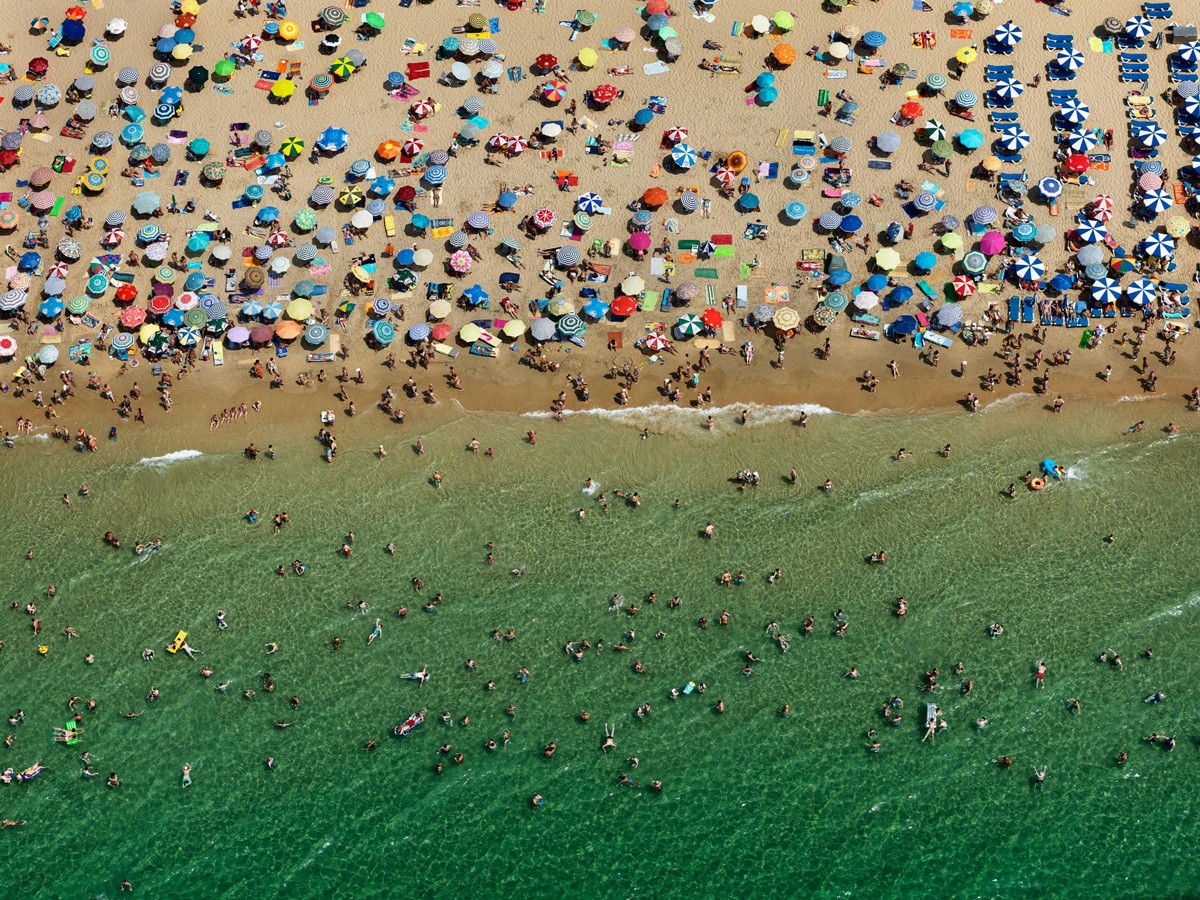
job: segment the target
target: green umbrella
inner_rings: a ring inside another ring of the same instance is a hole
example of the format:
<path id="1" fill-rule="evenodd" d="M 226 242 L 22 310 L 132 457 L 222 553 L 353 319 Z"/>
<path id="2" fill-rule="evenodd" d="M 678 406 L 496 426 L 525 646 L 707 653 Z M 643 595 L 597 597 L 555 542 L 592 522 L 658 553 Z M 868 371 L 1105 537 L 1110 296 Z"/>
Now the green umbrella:
<path id="1" fill-rule="evenodd" d="M 74 314 L 82 314 L 87 312 L 90 306 L 90 299 L 86 296 L 80 295 L 69 300 L 66 306 L 68 312 Z"/>
<path id="2" fill-rule="evenodd" d="M 953 148 L 950 142 L 944 139 L 933 142 L 931 149 L 934 156 L 940 159 L 945 159 L 951 157 L 954 152 Z"/>
<path id="3" fill-rule="evenodd" d="M 670 38 L 678 38 L 678 33 L 674 28 L 669 26 L 664 26 L 658 30 L 658 37 L 664 41 Z"/>
<path id="4" fill-rule="evenodd" d="M 586 10 L 578 10 L 575 16 L 575 20 L 580 26 L 590 28 L 596 22 L 596 17 L 594 13 Z"/>
<path id="5" fill-rule="evenodd" d="M 925 135 L 929 140 L 936 141 L 945 139 L 946 135 L 945 125 L 937 119 L 929 119 L 923 127 Z"/>
<path id="6" fill-rule="evenodd" d="M 188 73 L 188 81 L 198 86 L 203 86 L 209 79 L 209 73 L 208 69 L 202 66 L 193 66 Z"/>
<path id="7" fill-rule="evenodd" d="M 208 314 L 204 309 L 198 307 L 188 310 L 184 314 L 184 324 L 191 327 L 202 328 L 208 324 Z"/>
<path id="8" fill-rule="evenodd" d="M 204 138 L 197 138 L 190 141 L 188 145 L 188 149 L 194 156 L 201 157 L 207 154 L 210 149 L 210 142 Z"/>
<path id="9" fill-rule="evenodd" d="M 227 78 L 233 75 L 236 70 L 236 64 L 230 60 L 220 60 L 214 64 L 213 72 L 217 77 Z"/>
<path id="10" fill-rule="evenodd" d="M 376 30 L 382 30 L 385 24 L 385 20 L 382 14 L 375 12 L 367 12 L 364 17 L 364 22 L 370 27 Z"/>
<path id="11" fill-rule="evenodd" d="M 304 208 L 296 213 L 294 221 L 297 228 L 307 231 L 317 226 L 317 218 L 315 212 L 310 209 Z"/>
<path id="12" fill-rule="evenodd" d="M 703 323 L 700 317 L 694 314 L 685 314 L 679 318 L 675 324 L 676 331 L 685 336 L 693 336 L 700 333 L 703 329 Z"/>
<path id="13" fill-rule="evenodd" d="M 777 28 L 785 32 L 791 30 L 795 25 L 795 19 L 789 12 L 780 10 L 773 15 L 773 22 Z"/>
<path id="14" fill-rule="evenodd" d="M 355 71 L 355 67 L 352 61 L 347 57 L 341 57 L 334 61 L 330 69 L 331 73 L 338 78 L 343 78 L 347 77 Z"/>

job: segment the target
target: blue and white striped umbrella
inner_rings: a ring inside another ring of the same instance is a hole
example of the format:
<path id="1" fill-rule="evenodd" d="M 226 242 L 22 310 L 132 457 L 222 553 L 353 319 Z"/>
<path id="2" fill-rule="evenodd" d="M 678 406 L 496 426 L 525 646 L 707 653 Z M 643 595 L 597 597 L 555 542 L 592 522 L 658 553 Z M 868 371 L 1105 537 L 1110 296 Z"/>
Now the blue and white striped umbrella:
<path id="1" fill-rule="evenodd" d="M 373 199 L 366 204 L 365 211 L 373 217 L 377 219 L 382 217 L 386 212 L 387 206 L 384 200 L 380 199 Z"/>
<path id="2" fill-rule="evenodd" d="M 366 159 L 360 159 L 355 161 L 350 165 L 349 170 L 352 175 L 360 177 L 364 176 L 371 170 L 371 162 Z"/>
<path id="3" fill-rule="evenodd" d="M 27 295 L 24 290 L 10 289 L 0 297 L 0 311 L 10 312 L 22 308 L 27 301 Z"/>
<path id="4" fill-rule="evenodd" d="M 1200 83 L 1194 82 L 1181 82 L 1173 87 L 1177 95 L 1182 98 L 1186 98 L 1196 96 L 1200 93 Z"/>
<path id="5" fill-rule="evenodd" d="M 700 198 L 694 191 L 688 190 L 684 190 L 678 199 L 681 206 L 685 211 L 690 212 L 696 210 L 700 205 Z"/>
<path id="6" fill-rule="evenodd" d="M 1129 284 L 1126 289 L 1126 293 L 1130 301 L 1139 306 L 1143 305 L 1154 300 L 1156 296 L 1156 286 L 1154 282 L 1144 278 L 1139 278 Z"/>
<path id="7" fill-rule="evenodd" d="M 270 259 L 274 252 L 275 248 L 268 244 L 267 245 L 263 245 L 255 249 L 254 254 L 255 259 L 262 261 Z"/>
<path id="8" fill-rule="evenodd" d="M 47 296 L 59 297 L 65 292 L 66 286 L 66 282 L 63 278 L 57 277 L 50 277 L 44 282 L 42 287 L 43 293 Z"/>
<path id="9" fill-rule="evenodd" d="M 337 232 L 331 226 L 322 226 L 316 230 L 313 237 L 315 242 L 319 243 L 330 244 L 337 238 Z"/>
<path id="10" fill-rule="evenodd" d="M 1158 160 L 1146 160 L 1137 167 L 1139 174 L 1149 174 L 1162 175 L 1164 171 L 1164 167 L 1162 162 Z"/>
<path id="11" fill-rule="evenodd" d="M 838 202 L 843 207 L 847 209 L 852 209 L 861 206 L 862 198 L 859 194 L 852 192 L 844 192 Z"/>
<path id="12" fill-rule="evenodd" d="M 1077 98 L 1068 98 L 1060 107 L 1059 112 L 1060 116 L 1068 122 L 1075 124 L 1079 124 L 1085 121 L 1090 114 L 1090 108 L 1082 101 Z"/>
<path id="13" fill-rule="evenodd" d="M 1102 303 L 1114 303 L 1121 297 L 1122 289 L 1118 280 L 1108 277 L 1103 277 L 1096 280 L 1092 285 L 1090 291 L 1091 298 Z"/>
<path id="14" fill-rule="evenodd" d="M 1183 108 L 1185 113 L 1190 116 L 1200 115 L 1200 96 L 1192 96 L 1184 99 Z"/>
<path id="15" fill-rule="evenodd" d="M 825 230 L 833 230 L 839 227 L 843 217 L 832 211 L 826 211 L 821 214 L 818 219 L 818 223 L 821 228 Z"/>
<path id="16" fill-rule="evenodd" d="M 197 306 L 207 312 L 211 311 L 212 307 L 222 302 L 215 294 L 207 293 L 197 297 Z"/>
<path id="17" fill-rule="evenodd" d="M 1147 191 L 1141 198 L 1141 205 L 1146 209 L 1153 213 L 1158 214 L 1163 212 L 1170 208 L 1173 204 L 1173 200 L 1172 195 L 1161 189 Z"/>
<path id="18" fill-rule="evenodd" d="M 559 248 L 556 252 L 556 261 L 561 267 L 568 268 L 578 264 L 581 259 L 581 254 L 578 248 L 572 245 L 567 245 Z"/>
<path id="19" fill-rule="evenodd" d="M 695 165 L 697 160 L 697 154 L 695 149 L 688 144 L 682 142 L 674 145 L 670 154 L 673 163 L 680 168 L 688 169 Z"/>
<path id="20" fill-rule="evenodd" d="M 310 199 L 312 203 L 319 206 L 326 206 L 334 200 L 335 192 L 331 186 L 325 185 L 319 185 L 311 192 Z"/>
<path id="21" fill-rule="evenodd" d="M 892 153 L 897 151 L 902 144 L 902 139 L 898 133 L 891 131 L 886 131 L 881 133 L 876 137 L 875 144 L 876 149 L 884 153 Z"/>
<path id="22" fill-rule="evenodd" d="M 482 211 L 478 211 L 467 215 L 466 224 L 473 229 L 482 230 L 488 228 L 490 223 L 490 216 Z"/>
<path id="23" fill-rule="evenodd" d="M 201 336 L 201 332 L 197 329 L 193 327 L 186 327 L 177 332 L 177 339 L 180 346 L 195 346 L 200 343 Z"/>
<path id="24" fill-rule="evenodd" d="M 799 221 L 807 214 L 807 207 L 802 202 L 794 201 L 787 204 L 784 211 L 786 217 L 791 221 Z"/>
<path id="25" fill-rule="evenodd" d="M 1153 31 L 1153 24 L 1150 19 L 1144 16 L 1136 15 L 1126 21 L 1125 26 L 1125 32 L 1134 37 L 1140 39 L 1147 37 Z"/>
<path id="26" fill-rule="evenodd" d="M 840 136 L 832 139 L 829 145 L 829 150 L 834 153 L 841 154 L 847 153 L 852 147 L 852 142 L 848 137 Z"/>
<path id="27" fill-rule="evenodd" d="M 1179 58 L 1188 63 L 1194 63 L 1200 60 L 1200 42 L 1191 41 L 1183 44 L 1176 49 L 1176 54 Z"/>
<path id="28" fill-rule="evenodd" d="M 1085 218 L 1081 220 L 1076 230 L 1077 238 L 1085 243 L 1092 244 L 1102 242 L 1107 238 L 1108 234 L 1107 230 L 1103 223 L 1095 220 Z"/>
<path id="29" fill-rule="evenodd" d="M 588 192 L 583 194 L 577 198 L 576 203 L 577 210 L 590 214 L 596 214 L 604 205 L 603 200 L 599 194 L 592 192 Z"/>
<path id="30" fill-rule="evenodd" d="M 977 208 L 972 214 L 972 219 L 978 224 L 983 225 L 987 225 L 995 221 L 998 216 L 998 212 L 994 206 L 987 205 Z"/>
<path id="31" fill-rule="evenodd" d="M 954 101 L 957 106 L 964 109 L 968 109 L 976 105 L 978 101 L 977 95 L 973 92 L 969 90 L 961 90 L 955 96 Z"/>
<path id="32" fill-rule="evenodd" d="M 1084 63 L 1084 56 L 1082 52 L 1072 47 L 1058 51 L 1055 60 L 1058 66 L 1071 70 L 1076 70 L 1082 67 Z"/>
<path id="33" fill-rule="evenodd" d="M 1042 178 L 1038 183 L 1038 191 L 1045 199 L 1053 199 L 1062 195 L 1063 191 L 1063 185 L 1058 179 L 1051 177 Z"/>
<path id="34" fill-rule="evenodd" d="M 996 82 L 991 89 L 993 93 L 999 97 L 1006 99 L 1015 99 L 1019 97 L 1024 93 L 1025 87 L 1022 82 L 1014 78 L 1008 78 Z"/>
<path id="35" fill-rule="evenodd" d="M 284 309 L 282 301 L 271 301 L 263 305 L 260 315 L 265 321 L 275 321 L 283 315 Z"/>
<path id="36" fill-rule="evenodd" d="M 882 47 L 886 42 L 887 38 L 883 33 L 877 30 L 871 30 L 863 34 L 861 38 L 862 43 L 868 47 L 875 48 Z"/>
<path id="37" fill-rule="evenodd" d="M 1005 46 L 1013 47 L 1022 40 L 1023 36 L 1022 28 L 1012 22 L 1008 22 L 996 28 L 994 35 L 994 39 L 999 43 Z"/>
<path id="38" fill-rule="evenodd" d="M 469 237 L 465 232 L 457 231 L 451 234 L 448 239 L 449 246 L 459 249 L 465 247 L 469 241 Z"/>
<path id="39" fill-rule="evenodd" d="M 377 316 L 385 316 L 391 311 L 391 304 L 389 299 L 384 297 L 377 297 L 372 303 L 371 309 L 373 314 Z"/>
<path id="40" fill-rule="evenodd" d="M 1021 281 L 1032 282 L 1039 280 L 1045 273 L 1045 264 L 1037 255 L 1029 254 L 1018 258 L 1015 263 L 1015 271 L 1017 276 Z"/>
<path id="41" fill-rule="evenodd" d="M 1138 249 L 1147 256 L 1162 258 L 1170 258 L 1175 253 L 1175 241 L 1167 234 L 1160 232 L 1153 232 L 1145 237 L 1139 244 Z"/>
<path id="42" fill-rule="evenodd" d="M 311 262 L 317 257 L 317 248 L 312 243 L 306 243 L 298 246 L 295 251 L 294 256 L 296 260 L 303 262 Z"/>
<path id="43" fill-rule="evenodd" d="M 228 309 L 225 303 L 219 301 L 207 307 L 207 313 L 209 317 L 210 321 L 224 319 L 227 315 Z"/>
<path id="44" fill-rule="evenodd" d="M 425 172 L 423 177 L 426 182 L 431 185 L 436 186 L 443 184 L 448 176 L 446 168 L 439 165 L 431 165 Z"/>
<path id="45" fill-rule="evenodd" d="M 113 350 L 122 351 L 127 350 L 133 347 L 136 340 L 136 336 L 129 332 L 119 332 L 111 337 L 110 342 L 110 346 Z"/>
<path id="46" fill-rule="evenodd" d="M 153 113 L 153 117 L 161 122 L 165 122 L 173 118 L 176 113 L 176 108 L 170 104 L 163 103 L 155 106 Z"/>
<path id="47" fill-rule="evenodd" d="M 916 209 L 923 212 L 929 212 L 936 208 L 937 200 L 935 195 L 926 191 L 920 191 L 914 199 L 913 203 Z"/>
<path id="48" fill-rule="evenodd" d="M 413 342 L 419 342 L 428 339 L 431 333 L 431 327 L 422 321 L 411 325 L 407 333 L 408 339 Z"/>
<path id="49" fill-rule="evenodd" d="M 1067 138 L 1067 145 L 1073 152 L 1085 154 L 1096 147 L 1099 143 L 1099 139 L 1093 131 L 1086 129 L 1081 129 L 1077 128 L 1068 133 Z"/>
<path id="50" fill-rule="evenodd" d="M 1022 150 L 1030 144 L 1030 136 L 1022 127 L 1013 125 L 1005 127 L 1002 131 L 1000 137 L 997 142 L 1003 149 L 1011 151 L 1018 151 Z"/>
<path id="51" fill-rule="evenodd" d="M 1165 144 L 1168 138 L 1167 132 L 1160 126 L 1156 124 L 1151 124 L 1146 127 L 1141 127 L 1133 132 L 1133 137 L 1139 142 L 1145 146 L 1150 147 L 1157 147 Z"/>
<path id="52" fill-rule="evenodd" d="M 242 316 L 248 318 L 260 315 L 263 311 L 264 305 L 262 301 L 253 297 L 239 307 L 239 311 Z"/>

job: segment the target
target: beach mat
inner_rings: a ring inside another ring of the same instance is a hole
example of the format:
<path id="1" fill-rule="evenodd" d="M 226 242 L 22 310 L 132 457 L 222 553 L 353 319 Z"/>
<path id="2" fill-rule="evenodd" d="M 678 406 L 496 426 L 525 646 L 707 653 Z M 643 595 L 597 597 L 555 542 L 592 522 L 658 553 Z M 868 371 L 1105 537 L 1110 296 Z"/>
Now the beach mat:
<path id="1" fill-rule="evenodd" d="M 693 272 L 693 276 L 697 278 L 703 278 L 716 279 L 719 277 L 717 268 L 705 268 L 696 268 Z"/>
<path id="2" fill-rule="evenodd" d="M 623 348 L 623 333 L 619 331 L 610 331 L 608 334 L 608 342 L 615 342 L 615 346 L 618 350 Z"/>
<path id="3" fill-rule="evenodd" d="M 647 290 L 643 292 L 640 308 L 641 311 L 649 312 L 656 311 L 661 297 L 660 292 Z"/>

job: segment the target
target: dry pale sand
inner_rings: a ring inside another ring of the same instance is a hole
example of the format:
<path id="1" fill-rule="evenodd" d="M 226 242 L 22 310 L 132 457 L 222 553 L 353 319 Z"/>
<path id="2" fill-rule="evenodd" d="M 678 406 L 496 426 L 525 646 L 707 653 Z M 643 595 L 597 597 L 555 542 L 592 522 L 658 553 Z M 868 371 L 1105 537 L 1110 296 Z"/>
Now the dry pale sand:
<path id="1" fill-rule="evenodd" d="M 793 283 L 790 302 L 805 317 L 813 310 L 818 294 L 794 283 L 800 250 L 828 246 L 811 222 L 831 205 L 816 180 L 796 189 L 783 180 L 794 158 L 777 140 L 782 129 L 808 129 L 852 138 L 853 191 L 886 201 L 858 210 L 867 226 L 907 220 L 893 191 L 898 178 L 931 179 L 943 188 L 947 212 L 963 217 L 994 198 L 988 184 L 968 178 L 972 166 L 987 150 L 954 157 L 952 175 L 922 175 L 915 127 L 899 130 L 905 140 L 888 171 L 868 170 L 868 138 L 889 126 L 908 86 L 881 89 L 877 78 L 851 69 L 845 80 L 825 80 L 825 65 L 803 54 L 811 46 L 826 48 L 831 30 L 845 23 L 884 31 L 890 39 L 879 56 L 911 65 L 920 75 L 948 71 L 956 49 L 982 40 L 1011 15 L 1025 29 L 1025 39 L 1009 58 L 981 56 L 959 81 L 951 77 L 947 95 L 965 87 L 983 95 L 985 62 L 1011 63 L 1029 88 L 1014 106 L 1032 137 L 1023 166 L 1033 180 L 1052 174 L 1054 145 L 1044 75 L 1040 89 L 1029 84 L 1053 55 L 1041 45 L 1044 31 L 1071 32 L 1087 59 L 1072 86 L 1093 109 L 1088 124 L 1115 129 L 1111 169 L 1096 173 L 1099 188 L 1119 203 L 1112 227 L 1117 240 L 1131 244 L 1139 233 L 1121 226 L 1131 184 L 1123 101 L 1130 88 L 1118 80 L 1116 57 L 1087 49 L 1103 13 L 1124 18 L 1140 12 L 1140 4 L 1124 3 L 1062 17 L 1037 4 L 998 3 L 994 15 L 971 23 L 972 37 L 952 40 L 943 2 L 935 12 L 915 12 L 900 0 L 861 3 L 834 14 L 810 4 L 795 11 L 798 27 L 784 39 L 801 51 L 797 63 L 776 74 L 779 99 L 769 107 L 755 105 L 746 91 L 780 38 L 731 35 L 732 25 L 775 10 L 739 0 L 720 0 L 707 23 L 680 4 L 671 20 L 686 50 L 664 75 L 644 76 L 641 66 L 658 58 L 640 35 L 625 52 L 608 52 L 600 43 L 620 28 L 644 25 L 633 4 L 598 3 L 599 22 L 572 42 L 566 5 L 544 12 L 420 2 L 407 9 L 373 3 L 389 20 L 383 35 L 360 43 L 352 32 L 359 10 L 341 30 L 343 51 L 358 47 L 369 63 L 312 107 L 301 93 L 282 106 L 254 87 L 256 68 L 272 68 L 277 59 L 301 63 L 303 84 L 330 65 L 309 25 L 323 4 L 292 2 L 304 48 L 265 43 L 262 62 L 235 75 L 229 96 L 210 89 L 185 94 L 183 114 L 170 126 L 211 140 L 218 156 L 234 121 L 312 142 L 326 125 L 343 125 L 352 135 L 347 152 L 317 162 L 293 161 L 293 201 L 267 196 L 289 223 L 322 175 L 342 185 L 349 165 L 388 138 L 421 137 L 428 149 L 447 148 L 463 120 L 454 109 L 479 89 L 438 84 L 451 62 L 435 58 L 437 44 L 474 11 L 501 20 L 496 40 L 505 67 L 522 66 L 525 81 L 501 80 L 498 94 L 484 94 L 485 138 L 496 131 L 529 135 L 543 120 L 571 120 L 565 109 L 572 98 L 599 126 L 557 140 L 565 158 L 548 161 L 531 149 L 497 167 L 485 165 L 483 147 L 462 150 L 451 162 L 440 209 L 424 198 L 418 211 L 461 221 L 474 210 L 490 210 L 502 185 L 533 185 L 535 196 L 522 198 L 514 215 L 494 215 L 492 236 L 475 239 L 483 258 L 457 288 L 479 282 L 494 298 L 489 314 L 455 309 L 448 321 L 456 330 L 471 317 L 499 315 L 497 277 L 512 267 L 494 249 L 503 237 L 516 236 L 519 218 L 544 204 L 568 219 L 578 192 L 599 192 L 613 214 L 596 216 L 587 240 L 628 235 L 627 203 L 655 185 L 670 193 L 694 184 L 713 203 L 710 220 L 664 208 L 653 219 L 653 242 L 733 234 L 734 258 L 713 261 L 717 300 L 746 283 L 752 309 L 768 285 Z M 754 339 L 759 352 L 753 367 L 717 353 L 701 384 L 712 384 L 716 403 L 817 403 L 843 410 L 930 407 L 958 400 L 990 366 L 1003 371 L 997 340 L 979 350 L 957 343 L 938 369 L 920 363 L 912 347 L 852 340 L 845 316 L 822 336 L 801 332 L 787 344 L 785 369 L 776 368 L 770 336 L 727 325 L 727 344 Z M 614 361 L 647 362 L 633 344 L 653 322 L 672 323 L 678 311 L 637 313 L 626 322 L 590 325 L 587 349 L 551 344 L 547 353 L 564 367 L 558 375 L 539 374 L 517 363 L 527 339 L 493 359 L 468 355 L 465 345 L 454 363 L 468 390 L 454 396 L 470 409 L 542 409 L 563 386 L 564 372 L 583 372 L 592 384 L 592 404 L 612 405 L 615 387 L 599 378 Z M 19 71 L 37 54 L 51 60 L 47 80 L 64 87 L 85 70 L 88 44 L 111 16 L 129 19 L 129 33 L 111 43 L 112 64 L 96 74 L 100 115 L 88 133 L 121 125 L 104 111 L 116 95 L 115 74 L 125 64 L 150 69 L 153 37 L 170 18 L 168 3 L 108 2 L 88 11 L 89 38 L 67 58 L 46 52 L 45 37 L 17 31 L 3 37 L 14 49 L 4 58 Z M 763 210 L 747 218 L 720 196 L 703 163 L 688 173 L 671 172 L 658 137 L 675 124 L 688 128 L 692 145 L 712 151 L 712 163 L 739 149 L 753 162 L 778 162 L 781 178 L 754 182 Z M 231 201 L 254 181 L 252 173 L 233 168 L 219 190 L 199 185 L 200 164 L 184 162 L 182 145 L 172 145 L 173 157 L 154 186 L 163 196 L 195 197 L 198 213 L 159 219 L 182 252 L 183 231 L 200 223 L 199 210 L 212 208 L 233 231 L 235 252 L 256 242 L 243 233 L 254 211 L 231 209 Z M 177 388 L 175 418 L 200 428 L 211 413 L 235 401 L 266 394 L 240 364 L 264 353 L 228 350 L 223 370 L 204 362 Z M 1074 366 L 1054 374 L 1054 393 L 1111 396 L 1137 393 L 1140 360 L 1123 359 L 1113 338 L 1096 352 L 1077 351 Z M 360 410 L 369 406 L 382 385 L 403 383 L 410 370 L 381 368 L 383 354 L 365 347 L 365 306 L 361 301 L 341 339 L 351 358 L 324 367 L 363 366 L 369 382 L 354 392 Z M 263 28 L 265 17 L 235 18 L 233 2 L 208 0 L 194 28 L 205 49 L 191 60 L 211 67 L 241 35 Z M 292 379 L 310 366 L 298 346 L 280 365 L 287 384 L 272 395 L 265 414 L 279 423 L 334 405 L 326 386 L 300 389 Z M 630 165 L 619 169 L 584 151 L 588 134 L 612 140 L 652 94 L 666 98 L 666 112 L 641 133 Z M 62 152 L 88 163 L 88 143 L 57 136 L 72 107 L 64 102 L 50 111 L 49 142 L 26 139 L 21 164 L 1 178 L 5 191 Z M 434 77 L 414 84 L 442 106 L 420 133 L 404 130 L 407 103 L 388 96 L 382 84 L 388 71 L 427 61 Z M 529 72 L 538 53 L 555 53 L 566 66 L 583 46 L 601 51 L 592 71 L 570 71 L 567 100 L 554 107 L 531 97 L 543 79 Z M 527 313 L 529 299 L 544 295 L 538 251 L 567 244 L 555 229 L 525 244 L 524 291 L 512 296 Z M 339 303 L 342 280 L 356 251 L 378 252 L 388 243 L 378 222 L 353 246 L 325 256 L 333 265 L 326 305 Z M 72 197 L 100 222 L 110 209 L 127 209 L 137 189 L 115 174 L 100 197 Z M 852 128 L 825 118 L 816 102 L 820 89 L 846 90 L 862 105 Z M 426 238 L 436 257 L 414 295 L 403 299 L 407 326 L 425 315 L 424 281 L 445 281 L 446 244 Z M 653 386 L 696 349 L 683 342 L 667 366 L 649 365 L 631 400 L 637 405 L 662 402 Z M 698 67 L 707 39 L 742 57 L 741 74 L 711 75 Z M 1161 393 L 1178 395 L 1194 385 L 1194 366 L 1187 352 L 1173 369 L 1157 366 Z M 624 274 L 639 272 L 652 290 L 661 290 L 647 263 L 620 256 L 601 294 L 609 301 Z M 608 81 L 625 93 L 604 112 L 583 109 L 583 92 Z M 882 375 L 894 357 L 904 376 L 868 395 L 855 379 L 867 367 Z M 898 248 L 905 261 L 936 244 L 929 218 Z M 98 429 L 112 415 L 85 398 L 67 417 Z M 121 390 L 146 369 L 121 374 L 115 361 L 93 356 L 92 366 Z M 1166 46 L 1150 53 L 1152 92 L 1167 90 Z M 1174 135 L 1160 155 L 1170 173 L 1190 159 Z M 798 225 L 785 225 L 778 213 L 790 199 L 806 203 L 810 215 Z M 1080 331 L 1051 328 L 1045 350 L 1076 347 Z M 745 222 L 759 217 L 771 227 L 767 242 L 742 240 Z M 1177 280 L 1190 280 L 1195 250 L 1181 241 Z M 557 169 L 574 170 L 579 188 L 559 193 L 552 178 Z M 1065 230 L 1073 215 L 1068 204 L 1057 219 L 1035 205 L 1036 219 Z M 967 320 L 978 319 L 987 303 L 1012 291 L 967 299 Z M 909 35 L 916 30 L 936 33 L 937 49 L 911 49 Z M 38 1 L 21 9 L 57 21 L 63 5 Z M 420 383 L 439 382 L 448 361 L 439 355 L 431 371 L 414 373 Z M 1068 258 L 1060 241 L 1042 251 L 1051 271 Z M 321 224 L 340 228 L 350 213 L 329 208 L 318 213 Z M 82 292 L 85 266 L 72 265 L 66 297 Z M 924 105 L 956 131 L 971 125 L 945 115 L 938 99 Z M 11 130 L 23 115 L 6 102 L 0 109 L 0 124 Z M 867 277 L 867 257 L 857 248 L 848 259 L 857 276 Z M 946 255 L 928 280 L 938 286 L 953 273 Z M 99 319 L 115 322 L 115 309 L 107 299 L 92 306 Z M 98 252 L 99 227 L 81 234 L 86 253 Z M 758 256 L 762 263 L 752 277 L 739 279 L 739 264 Z M 171 190 L 175 170 L 191 169 L 189 187 Z M 421 57 L 404 54 L 406 37 L 429 46 Z M 624 347 L 614 354 L 604 350 L 610 332 L 621 332 Z M 68 324 L 63 347 L 93 330 Z M 1021 388 L 1002 386 L 984 399 L 1031 389 L 1032 372 Z M 969 381 L 950 375 L 960 359 L 971 360 Z M 269 300 L 305 275 L 295 266 Z M 1169 103 L 1157 98 L 1159 119 L 1171 130 Z M 148 124 L 147 141 L 164 140 L 168 129 Z M 673 284 L 692 280 L 692 266 L 680 264 Z M 51 189 L 67 194 L 71 176 L 56 176 Z M 816 351 L 829 336 L 833 358 L 821 362 Z M 607 68 L 629 65 L 635 74 L 610 78 Z M 1106 363 L 1115 368 L 1111 384 L 1095 378 Z M 126 160 L 118 146 L 108 156 L 117 170 Z M 976 126 L 988 134 L 987 111 L 979 107 Z M 1118 337 L 1141 320 L 1117 319 Z M 149 288 L 149 270 L 136 269 L 138 287 Z M 51 247 L 62 234 L 57 218 L 50 227 Z M 427 415 L 408 402 L 411 424 Z M 678 233 L 666 234 L 666 218 L 677 219 Z M 38 349 L 20 332 L 21 352 Z M 162 422 L 167 414 L 154 409 L 147 421 Z M 390 271 L 390 260 L 380 260 L 380 279 Z M 705 308 L 703 290 L 689 311 Z M 187 64 L 169 82 L 181 85 Z M 225 281 L 211 263 L 206 273 Z"/>

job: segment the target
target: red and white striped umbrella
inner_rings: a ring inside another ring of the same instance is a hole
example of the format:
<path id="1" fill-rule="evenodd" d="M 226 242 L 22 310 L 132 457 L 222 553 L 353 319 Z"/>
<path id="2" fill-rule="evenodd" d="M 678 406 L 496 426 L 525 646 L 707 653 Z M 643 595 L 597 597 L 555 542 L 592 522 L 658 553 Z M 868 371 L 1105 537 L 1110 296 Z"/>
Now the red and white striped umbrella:
<path id="1" fill-rule="evenodd" d="M 667 349 L 671 344 L 664 334 L 657 332 L 653 332 L 644 339 L 644 346 L 653 351 L 659 351 Z"/>
<path id="2" fill-rule="evenodd" d="M 101 240 L 101 244 L 108 246 L 115 246 L 123 240 L 124 232 L 122 229 L 109 229 L 104 235 Z"/>
<path id="3" fill-rule="evenodd" d="M 1112 220 L 1113 213 L 1111 209 L 1096 208 L 1090 213 L 1090 217 L 1098 221 L 1105 222 Z"/>
<path id="4" fill-rule="evenodd" d="M 534 213 L 533 218 L 534 224 L 543 229 L 548 228 L 553 225 L 556 220 L 556 214 L 551 210 L 547 208 L 541 208 Z"/>
<path id="5" fill-rule="evenodd" d="M 403 143 L 402 152 L 406 157 L 415 157 L 419 155 L 424 148 L 424 144 L 421 140 L 414 138 L 410 138 Z"/>
<path id="6" fill-rule="evenodd" d="M 272 246 L 283 246 L 287 244 L 289 239 L 287 234 L 279 229 L 270 233 L 267 239 L 267 243 Z"/>
<path id="7" fill-rule="evenodd" d="M 466 273 L 470 271 L 472 263 L 472 259 L 469 253 L 465 250 L 459 250 L 450 255 L 449 261 L 449 265 L 452 270 L 457 273 Z"/>
<path id="8" fill-rule="evenodd" d="M 501 133 L 497 133 L 489 138 L 486 145 L 489 149 L 497 150 L 506 148 L 511 136 Z"/>
<path id="9" fill-rule="evenodd" d="M 676 126 L 667 130 L 665 134 L 666 139 L 673 144 L 687 141 L 688 135 L 688 129 L 680 126 Z"/>
<path id="10" fill-rule="evenodd" d="M 262 39 L 260 35 L 254 34 L 248 34 L 242 38 L 239 42 L 242 48 L 247 51 L 251 52 L 257 49 L 262 43 Z"/>
<path id="11" fill-rule="evenodd" d="M 1094 209 L 1112 210 L 1114 204 L 1111 196 L 1103 194 L 1099 194 L 1090 202 Z"/>
<path id="12" fill-rule="evenodd" d="M 736 173 L 728 166 L 720 166 L 716 171 L 715 176 L 717 180 L 723 183 L 728 183 L 733 181 Z"/>
<path id="13" fill-rule="evenodd" d="M 424 100 L 420 100 L 415 102 L 411 105 L 410 110 L 415 117 L 420 118 L 426 117 L 434 112 L 434 105 Z"/>
<path id="14" fill-rule="evenodd" d="M 67 278 L 68 273 L 68 264 L 60 261 L 52 264 L 47 271 L 47 277 Z"/>
<path id="15" fill-rule="evenodd" d="M 506 146 L 509 153 L 513 155 L 518 154 L 528 147 L 528 141 L 525 137 L 517 135 L 510 138 Z"/>
<path id="16" fill-rule="evenodd" d="M 172 298 L 164 295 L 157 295 L 150 298 L 147 302 L 147 307 L 149 312 L 156 315 L 162 315 L 169 311 L 172 305 Z"/>

